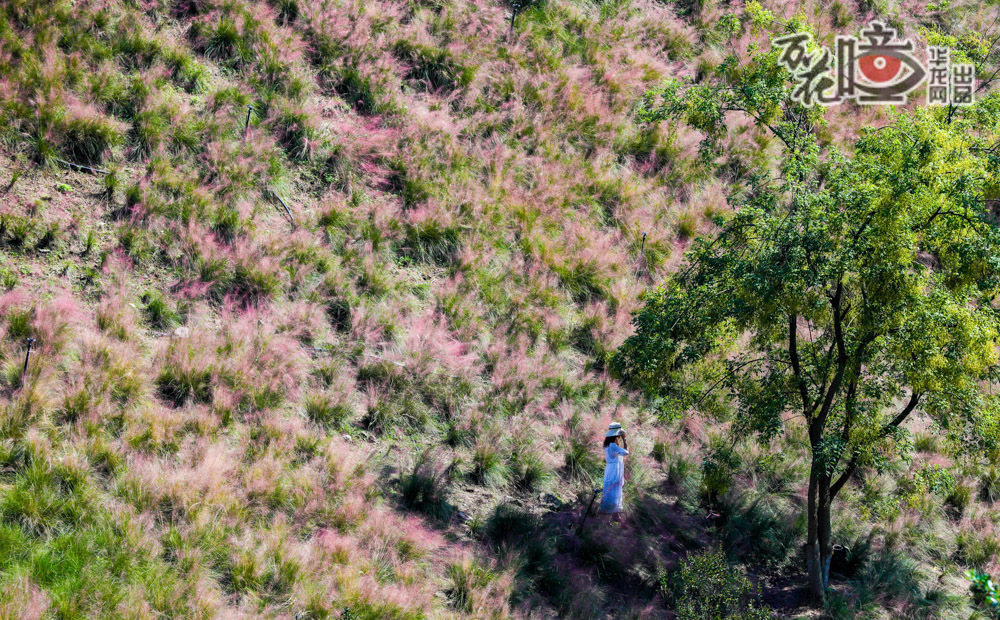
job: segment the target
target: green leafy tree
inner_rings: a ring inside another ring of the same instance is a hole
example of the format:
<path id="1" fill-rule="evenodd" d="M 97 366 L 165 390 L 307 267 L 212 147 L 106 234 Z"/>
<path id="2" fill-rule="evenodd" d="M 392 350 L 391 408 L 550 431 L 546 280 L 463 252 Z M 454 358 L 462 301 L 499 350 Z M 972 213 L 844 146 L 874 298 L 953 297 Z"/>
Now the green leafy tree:
<path id="1" fill-rule="evenodd" d="M 831 552 L 831 513 L 836 496 L 861 467 L 883 468 L 910 447 L 904 423 L 918 409 L 937 421 L 941 429 L 974 455 L 995 443 L 1000 424 L 997 403 L 983 387 L 996 379 L 1000 318 L 996 309 L 1000 287 L 1000 236 L 992 209 L 999 198 L 1000 100 L 992 96 L 957 114 L 935 109 L 902 116 L 885 128 L 863 131 L 850 154 L 818 146 L 814 130 L 822 121 L 819 111 L 799 109 L 789 102 L 787 80 L 773 55 L 763 54 L 750 65 L 729 58 L 712 78 L 699 85 L 670 84 L 648 95 L 642 112 L 647 120 L 680 119 L 704 132 L 706 163 L 725 145 L 727 114 L 740 112 L 784 143 L 778 170 L 760 170 L 730 199 L 735 209 L 716 236 L 694 241 L 681 270 L 650 295 L 634 320 L 635 332 L 614 356 L 612 368 L 623 380 L 646 391 L 666 415 L 677 416 L 696 408 L 732 412 L 734 435 L 770 441 L 796 416 L 806 425 L 812 458 L 809 474 L 807 559 L 810 591 L 822 599 L 827 585 Z"/>

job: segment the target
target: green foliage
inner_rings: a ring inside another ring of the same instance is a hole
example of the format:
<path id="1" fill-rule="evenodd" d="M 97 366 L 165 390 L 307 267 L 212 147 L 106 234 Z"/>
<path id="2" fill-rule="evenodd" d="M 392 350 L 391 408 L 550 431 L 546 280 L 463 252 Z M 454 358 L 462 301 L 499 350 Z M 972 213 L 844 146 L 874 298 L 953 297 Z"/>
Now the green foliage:
<path id="1" fill-rule="evenodd" d="M 966 573 L 966 578 L 971 581 L 970 589 L 974 601 L 981 606 L 994 618 L 1000 618 L 1000 589 L 992 580 L 989 575 L 978 570 L 971 570 Z"/>
<path id="2" fill-rule="evenodd" d="M 953 487 L 945 499 L 945 503 L 951 514 L 957 518 L 962 516 L 972 502 L 973 494 L 973 490 L 970 486 L 960 483 Z"/>
<path id="3" fill-rule="evenodd" d="M 487 539 L 497 546 L 506 544 L 511 545 L 523 542 L 527 539 L 535 535 L 538 526 L 537 519 L 531 514 L 510 503 L 502 503 L 497 505 L 485 524 L 485 534 Z"/>
<path id="4" fill-rule="evenodd" d="M 564 471 L 569 478 L 588 483 L 594 481 L 601 471 L 601 462 L 596 452 L 593 448 L 591 439 L 574 432 L 566 439 L 564 458 Z"/>
<path id="5" fill-rule="evenodd" d="M 306 415 L 311 421 L 327 430 L 336 430 L 342 428 L 349 420 L 353 413 L 349 405 L 332 401 L 325 395 L 320 393 L 307 396 L 304 401 L 304 407 Z"/>
<path id="6" fill-rule="evenodd" d="M 983 472 L 980 478 L 979 496 L 982 501 L 992 504 L 1000 500 L 1000 468 L 992 466 Z"/>
<path id="7" fill-rule="evenodd" d="M 1000 174 L 987 150 L 1000 135 L 1000 98 L 990 95 L 965 112 L 926 111 L 900 116 L 890 126 L 862 132 L 850 155 L 829 145 L 822 151 L 813 134 L 820 125 L 817 109 L 803 110 L 791 101 L 785 73 L 771 52 L 742 65 L 729 58 L 710 80 L 686 87 L 675 81 L 646 96 L 640 116 L 648 121 L 679 119 L 706 135 L 701 151 L 710 162 L 728 138 L 727 114 L 738 109 L 781 140 L 784 150 L 778 180 L 768 171 L 755 172 L 729 199 L 736 209 L 715 237 L 696 240 L 682 269 L 649 295 L 634 321 L 635 330 L 611 361 L 615 374 L 648 394 L 665 416 L 677 416 L 694 407 L 732 408 L 734 436 L 771 440 L 784 432 L 789 411 L 806 422 L 811 453 L 810 507 L 831 501 L 862 465 L 883 469 L 910 446 L 901 425 L 917 407 L 940 422 L 967 454 L 981 454 L 1000 442 L 1000 400 L 982 386 L 997 380 L 1000 317 L 991 307 L 1000 290 L 1000 231 L 986 205 L 1000 185 Z M 937 470 L 925 472 L 917 483 L 947 496 L 954 481 Z M 829 516 L 813 508 L 808 514 L 823 538 L 829 530 Z M 813 576 L 813 592 L 821 595 L 820 580 Z"/>
<path id="8" fill-rule="evenodd" d="M 446 591 L 450 603 L 457 611 L 468 614 L 474 613 L 475 592 L 488 587 L 498 576 L 488 568 L 475 561 L 469 562 L 451 562 L 446 569 L 446 575 L 451 582 L 449 587 Z"/>
<path id="9" fill-rule="evenodd" d="M 474 67 L 457 62 L 446 49 L 430 47 L 400 39 L 395 45 L 393 51 L 395 55 L 409 67 L 406 75 L 407 79 L 413 81 L 421 90 L 440 91 L 449 91 L 469 86 L 473 81 L 476 71 Z"/>
<path id="10" fill-rule="evenodd" d="M 429 457 L 429 453 L 425 452 L 417 460 L 411 472 L 400 478 L 400 491 L 403 504 L 409 509 L 419 511 L 432 516 L 446 520 L 452 515 L 453 507 L 446 500 L 446 480 L 442 474 L 436 470 Z"/>
<path id="11" fill-rule="evenodd" d="M 149 323 L 151 327 L 158 329 L 169 329 L 175 324 L 179 317 L 162 293 L 154 290 L 146 292 L 142 298 L 144 304 L 143 311 L 146 319 Z"/>
<path id="12" fill-rule="evenodd" d="M 493 442 L 487 441 L 478 445 L 473 456 L 473 467 L 471 475 L 474 481 L 480 484 L 492 487 L 503 487 L 509 482 L 511 475 L 510 468 L 499 447 Z"/>
<path id="13" fill-rule="evenodd" d="M 456 258 L 461 247 L 460 230 L 454 226 L 445 226 L 434 219 L 428 219 L 414 225 L 407 225 L 405 233 L 405 243 L 402 249 L 403 255 L 419 260 L 443 266 L 452 263 Z"/>
<path id="14" fill-rule="evenodd" d="M 535 491 L 545 486 L 547 482 L 553 478 L 553 474 L 543 460 L 535 453 L 515 453 L 512 458 L 511 469 L 512 480 L 518 488 L 528 491 Z"/>
<path id="15" fill-rule="evenodd" d="M 771 611 L 754 603 L 758 591 L 743 571 L 729 565 L 723 552 L 716 550 L 690 555 L 683 560 L 673 575 L 661 569 L 659 576 L 660 588 L 674 599 L 674 607 L 678 620 L 764 620 L 772 617 Z"/>
<path id="16" fill-rule="evenodd" d="M 212 374 L 210 369 L 201 369 L 185 367 L 179 363 L 172 361 L 164 365 L 156 378 L 156 382 L 160 395 L 175 406 L 181 406 L 190 399 L 196 403 L 207 403 L 211 401 Z"/>

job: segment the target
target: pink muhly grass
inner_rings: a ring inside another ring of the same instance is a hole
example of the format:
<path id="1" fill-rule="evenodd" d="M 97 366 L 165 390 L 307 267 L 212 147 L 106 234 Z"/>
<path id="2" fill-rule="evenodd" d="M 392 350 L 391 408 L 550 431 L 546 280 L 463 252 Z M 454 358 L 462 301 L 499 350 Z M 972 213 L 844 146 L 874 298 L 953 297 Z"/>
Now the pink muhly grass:
<path id="1" fill-rule="evenodd" d="M 358 555 L 358 542 L 354 537 L 343 534 L 336 529 L 328 528 L 322 528 L 313 540 L 321 555 L 325 561 L 337 564 L 352 565 L 356 563 Z"/>
<path id="2" fill-rule="evenodd" d="M 264 502 L 269 495 L 275 490 L 285 472 L 285 462 L 269 449 L 266 455 L 254 461 L 252 465 L 248 466 L 242 474 L 240 488 L 248 494 L 252 501 Z"/>
<path id="3" fill-rule="evenodd" d="M 304 376 L 306 359 L 302 349 L 294 339 L 286 335 L 276 333 L 269 317 L 254 309 L 234 315 L 231 310 L 223 313 L 223 325 L 220 335 L 222 339 L 231 349 L 231 353 L 216 363 L 232 377 L 239 388 L 250 391 L 270 390 L 290 400 L 296 399 Z"/>
<path id="4" fill-rule="evenodd" d="M 169 475 L 170 481 L 191 498 L 202 499 L 215 504 L 214 495 L 229 495 L 235 488 L 231 485 L 240 462 L 242 450 L 217 442 L 203 441 L 188 447 L 178 455 L 178 466 Z M 186 467 L 179 465 L 186 462 L 190 464 Z"/>
<path id="5" fill-rule="evenodd" d="M 365 464 L 371 452 L 370 448 L 356 446 L 336 435 L 330 439 L 326 446 L 323 456 L 323 468 L 325 473 L 329 478 L 329 488 L 348 488 L 363 491 L 375 480 L 365 469 Z"/>
<path id="6" fill-rule="evenodd" d="M 44 591 L 27 578 L 22 576 L 7 583 L 6 588 L 6 602 L 0 606 L 0 617 L 9 618 L 18 618 L 22 620 L 40 620 L 44 617 L 51 605 L 51 601 Z"/>
<path id="7" fill-rule="evenodd" d="M 467 345 L 456 338 L 448 329 L 444 317 L 435 310 L 424 314 L 408 322 L 408 329 L 405 346 L 410 356 L 425 373 L 433 373 L 436 367 L 441 367 L 446 373 L 467 376 L 478 374 L 477 355 L 468 351 Z"/>
<path id="8" fill-rule="evenodd" d="M 274 318 L 277 331 L 305 343 L 314 342 L 328 331 L 327 321 L 324 308 L 316 303 L 306 301 L 283 302 L 275 306 Z"/>
<path id="9" fill-rule="evenodd" d="M 52 355 L 60 351 L 76 329 L 83 324 L 83 312 L 78 302 L 69 295 L 60 295 L 54 299 L 35 308 L 34 317 L 32 324 L 34 337 L 38 340 L 34 348 L 43 354 Z"/>
<path id="10" fill-rule="evenodd" d="M 371 570 L 359 578 L 355 585 L 355 595 L 367 602 L 377 609 L 381 609 L 386 617 L 398 616 L 410 612 L 430 609 L 433 604 L 434 588 L 428 584 L 424 585 L 417 580 L 416 575 L 407 575 L 408 569 L 404 567 L 397 567 L 402 573 L 400 581 L 382 585 L 374 577 Z M 384 562 L 386 558 L 376 556 L 373 560 L 378 564 Z"/>

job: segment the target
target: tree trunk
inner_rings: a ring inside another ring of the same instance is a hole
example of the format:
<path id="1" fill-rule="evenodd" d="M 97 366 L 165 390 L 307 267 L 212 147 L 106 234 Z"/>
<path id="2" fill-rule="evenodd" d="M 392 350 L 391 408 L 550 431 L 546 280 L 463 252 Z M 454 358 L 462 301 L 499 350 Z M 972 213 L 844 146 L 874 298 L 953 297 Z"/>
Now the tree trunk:
<path id="1" fill-rule="evenodd" d="M 809 592 L 822 604 L 829 582 L 829 572 L 832 555 L 832 542 L 830 478 L 820 471 L 817 463 L 812 464 L 808 496 L 808 533 L 806 553 Z"/>

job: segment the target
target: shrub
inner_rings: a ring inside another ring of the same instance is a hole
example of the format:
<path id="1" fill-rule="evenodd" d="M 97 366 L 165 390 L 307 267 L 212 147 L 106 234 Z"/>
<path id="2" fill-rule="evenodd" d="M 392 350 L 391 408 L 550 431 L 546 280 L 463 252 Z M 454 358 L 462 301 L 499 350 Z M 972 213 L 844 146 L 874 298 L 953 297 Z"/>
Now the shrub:
<path id="1" fill-rule="evenodd" d="M 926 452 L 937 453 L 939 448 L 937 437 L 933 434 L 927 433 L 919 433 L 914 436 L 913 445 L 915 451 L 922 452 Z"/>
<path id="2" fill-rule="evenodd" d="M 668 451 L 668 445 L 661 439 L 655 439 L 653 445 L 651 455 L 655 462 L 661 464 L 666 463 Z"/>
<path id="3" fill-rule="evenodd" d="M 733 450 L 717 442 L 711 453 L 704 460 L 702 464 L 702 475 L 703 491 L 709 504 L 716 502 L 730 490 L 739 465 L 739 457 Z"/>
<path id="4" fill-rule="evenodd" d="M 619 559 L 615 556 L 612 544 L 603 535 L 594 533 L 593 529 L 586 529 L 581 534 L 576 554 L 581 561 L 592 567 L 600 579 L 607 582 L 623 582 L 627 577 L 626 568 Z"/>
<path id="5" fill-rule="evenodd" d="M 35 222 L 28 218 L 10 214 L 0 215 L 0 239 L 5 244 L 14 249 L 23 249 L 29 246 L 29 239 L 35 234 L 37 226 Z"/>
<path id="6" fill-rule="evenodd" d="M 970 590 L 974 601 L 983 608 L 994 618 L 1000 618 L 1000 589 L 990 577 L 989 575 L 978 570 L 971 570 L 966 573 L 966 577 L 971 581 Z"/>
<path id="7" fill-rule="evenodd" d="M 606 299 L 609 295 L 609 288 L 607 282 L 600 277 L 599 268 L 595 260 L 579 261 L 571 265 L 558 266 L 553 269 L 576 303 L 585 303 L 596 300 Z"/>
<path id="8" fill-rule="evenodd" d="M 699 494 L 702 483 L 700 470 L 693 461 L 680 455 L 678 455 L 671 459 L 667 468 L 667 482 L 673 486 L 678 496 L 678 503 L 688 512 L 696 512 L 699 508 Z"/>
<path id="9" fill-rule="evenodd" d="M 966 567 L 981 568 L 989 564 L 1000 551 L 1000 541 L 990 536 L 984 536 L 968 532 L 960 532 L 956 537 L 955 560 Z"/>
<path id="10" fill-rule="evenodd" d="M 16 273 L 15 273 L 8 267 L 0 267 L 0 287 L 9 290 L 17 286 L 19 279 Z"/>
<path id="11" fill-rule="evenodd" d="M 679 219 L 677 223 L 677 229 L 678 239 L 685 240 L 693 238 L 697 233 L 697 229 L 698 223 L 696 217 L 690 213 L 684 213 Z"/>
<path id="12" fill-rule="evenodd" d="M 102 190 L 100 195 L 107 202 L 113 202 L 117 192 L 121 190 L 122 183 L 121 172 L 117 166 L 112 166 L 108 171 L 101 179 Z M 86 250 L 88 253 L 92 244 Z"/>
<path id="13" fill-rule="evenodd" d="M 832 614 L 835 617 L 857 618 L 867 611 L 875 612 L 877 604 L 897 606 L 910 605 L 922 598 L 920 586 L 921 575 L 916 562 L 893 551 L 887 550 L 874 556 L 860 567 L 855 578 L 850 581 L 852 599 L 849 604 L 832 596 L 830 603 L 831 611 L 841 612 Z M 844 609 L 836 610 L 837 605 Z M 941 617 L 932 614 L 928 617 Z"/>
<path id="14" fill-rule="evenodd" d="M 22 341 L 31 336 L 34 332 L 32 324 L 33 323 L 34 311 L 30 309 L 11 309 L 6 316 L 7 325 L 6 336 L 13 341 Z"/>
<path id="15" fill-rule="evenodd" d="M 267 266 L 258 264 L 250 260 L 245 260 L 237 263 L 229 279 L 218 283 L 215 289 L 217 297 L 229 295 L 242 305 L 249 306 L 255 306 L 275 296 L 280 291 L 280 282 L 278 274 Z"/>
<path id="16" fill-rule="evenodd" d="M 151 261 L 157 253 L 157 249 L 154 243 L 149 239 L 149 235 L 143 229 L 130 225 L 125 225 L 119 230 L 118 237 L 119 244 L 126 255 L 137 263 L 142 264 Z"/>
<path id="17" fill-rule="evenodd" d="M 407 225 L 404 244 L 401 250 L 403 255 L 419 261 L 445 266 L 453 262 L 457 256 L 461 246 L 458 227 L 445 226 L 436 220 L 432 218 L 415 225 Z"/>
<path id="18" fill-rule="evenodd" d="M 171 72 L 171 76 L 177 85 L 189 93 L 197 93 L 203 90 L 207 84 L 208 78 L 206 69 L 188 54 L 182 50 L 168 50 L 164 55 L 164 61 L 167 67 Z"/>
<path id="19" fill-rule="evenodd" d="M 731 494 L 722 498 L 718 507 L 721 514 L 725 516 L 723 528 L 723 540 L 727 548 L 746 557 L 754 563 L 778 569 L 782 568 L 790 561 L 799 537 L 792 514 L 770 496 L 762 496 L 750 501 L 742 497 L 736 498 Z"/>
<path id="20" fill-rule="evenodd" d="M 754 601 L 758 592 L 743 570 L 729 566 L 723 551 L 715 550 L 688 556 L 683 560 L 673 576 L 661 570 L 659 575 L 660 587 L 667 593 L 673 593 L 675 600 L 675 609 L 678 620 L 764 620 L 772 617 L 770 610 L 756 605 Z"/>
<path id="21" fill-rule="evenodd" d="M 569 478 L 585 482 L 589 484 L 602 472 L 602 459 L 591 438 L 581 426 L 578 413 L 574 413 L 568 422 L 568 427 L 564 447 L 564 471 Z"/>
<path id="22" fill-rule="evenodd" d="M 343 296 L 337 296 L 328 301 L 326 307 L 326 315 L 334 329 L 342 333 L 349 332 L 351 327 L 352 307 L 350 300 Z"/>
<path id="23" fill-rule="evenodd" d="M 364 74 L 355 66 L 347 66 L 333 71 L 331 76 L 333 89 L 350 105 L 355 107 L 359 113 L 367 115 L 389 115 L 396 112 L 396 106 L 385 88 L 374 81 L 371 77 Z"/>
<path id="24" fill-rule="evenodd" d="M 395 45 L 393 50 L 394 54 L 409 66 L 406 78 L 417 83 L 418 88 L 435 91 L 440 90 L 449 91 L 459 88 L 464 88 L 471 84 L 475 76 L 475 68 L 463 65 L 455 61 L 446 49 L 428 47 L 400 39 Z"/>
<path id="25" fill-rule="evenodd" d="M 951 490 L 945 499 L 945 503 L 951 515 L 955 518 L 960 518 L 965 512 L 971 503 L 973 495 L 973 489 L 969 486 L 962 483 L 957 483 Z"/>
<path id="26" fill-rule="evenodd" d="M 312 117 L 307 111 L 285 108 L 275 117 L 274 124 L 281 144 L 290 159 L 304 161 L 311 159 L 318 134 Z"/>

